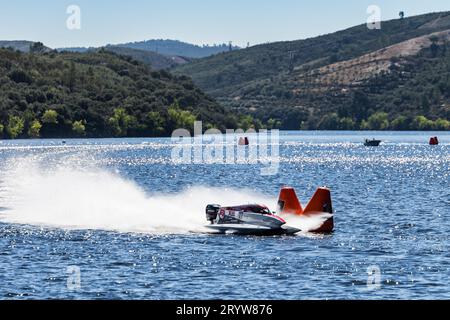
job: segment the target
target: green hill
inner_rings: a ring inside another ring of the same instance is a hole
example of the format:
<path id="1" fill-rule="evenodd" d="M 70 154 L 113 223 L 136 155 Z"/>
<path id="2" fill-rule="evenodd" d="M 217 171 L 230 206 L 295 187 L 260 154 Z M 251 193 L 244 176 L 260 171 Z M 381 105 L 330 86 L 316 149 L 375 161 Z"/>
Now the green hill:
<path id="1" fill-rule="evenodd" d="M 105 51 L 82 53 L 24 53 L 0 48 L 0 137 L 10 138 L 25 137 L 69 137 L 150 136 L 169 135 L 176 128 L 191 128 L 195 119 L 203 120 L 205 126 L 215 126 L 221 129 L 236 126 L 236 117 L 224 116 L 224 109 L 195 86 L 189 78 L 184 76 L 174 76 L 167 72 L 153 70 L 143 63 Z"/>
<path id="2" fill-rule="evenodd" d="M 383 22 L 380 30 L 369 30 L 365 24 L 334 33 L 304 40 L 272 43 L 201 59 L 175 68 L 176 73 L 185 74 L 193 78 L 194 82 L 228 108 L 251 115 L 269 126 L 280 127 L 284 129 L 381 129 L 441 129 L 450 129 L 449 119 L 448 62 L 448 45 L 450 26 L 450 12 L 442 12 Z M 375 121 L 377 117 L 383 118 L 382 125 Z M 424 126 L 423 117 L 428 119 Z"/>
<path id="3" fill-rule="evenodd" d="M 17 50 L 23 52 L 30 52 L 30 48 L 33 48 L 34 45 L 41 45 L 40 51 L 50 52 L 52 50 L 51 49 L 42 45 L 41 43 L 37 42 L 21 40 L 15 41 L 4 41 L 0 40 L 0 48 L 11 48 L 9 49 Z"/>
<path id="4" fill-rule="evenodd" d="M 134 49 L 124 47 L 110 46 L 106 46 L 105 50 L 113 52 L 117 54 L 131 57 L 135 60 L 142 62 L 150 66 L 154 69 L 160 70 L 163 69 L 168 69 L 184 64 L 189 63 L 193 59 L 176 56 L 171 56 L 159 54 L 155 52 L 142 50 Z"/>

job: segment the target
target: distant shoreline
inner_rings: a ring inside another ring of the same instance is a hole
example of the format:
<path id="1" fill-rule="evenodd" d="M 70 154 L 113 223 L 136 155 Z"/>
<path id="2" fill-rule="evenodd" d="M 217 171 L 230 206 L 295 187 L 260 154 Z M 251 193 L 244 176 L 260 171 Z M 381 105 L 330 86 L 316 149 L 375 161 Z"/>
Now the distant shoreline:
<path id="1" fill-rule="evenodd" d="M 385 133 L 418 133 L 422 134 L 426 133 L 430 133 L 430 135 L 441 134 L 450 134 L 450 130 L 445 131 L 441 130 L 279 130 L 280 133 L 303 133 L 315 133 L 313 132 L 322 133 L 332 132 L 339 133 L 366 133 L 369 137 L 377 134 L 383 135 Z M 0 138 L 0 141 L 16 141 L 23 140 L 36 141 L 40 140 L 44 141 L 57 140 L 85 140 L 96 139 L 100 140 L 113 139 L 160 139 L 171 138 L 171 136 L 155 136 L 151 137 L 147 136 L 134 136 L 120 137 L 108 136 L 106 137 L 56 137 L 34 138 L 29 138 L 5 139 Z M 255 133 L 247 133 L 241 134 L 235 133 L 238 135 L 250 135 Z M 262 129 L 270 131 L 272 129 Z M 258 129 L 256 132 L 258 133 Z"/>

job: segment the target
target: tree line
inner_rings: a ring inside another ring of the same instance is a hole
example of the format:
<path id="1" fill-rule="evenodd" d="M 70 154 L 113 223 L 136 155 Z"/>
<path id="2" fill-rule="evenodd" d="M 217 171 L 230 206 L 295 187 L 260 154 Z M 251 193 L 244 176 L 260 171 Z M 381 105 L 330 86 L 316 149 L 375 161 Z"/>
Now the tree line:
<path id="1" fill-rule="evenodd" d="M 175 76 L 164 70 L 157 71 L 128 57 L 121 56 L 105 51 L 82 53 L 69 53 L 43 52 L 36 45 L 28 54 L 8 49 L 0 49 L 0 138 L 21 138 L 92 137 L 166 136 L 179 127 L 190 129 L 195 120 L 202 120 L 206 128 L 215 127 L 221 129 L 236 127 L 240 117 L 236 115 L 227 115 L 224 108 L 197 88 L 187 76 Z"/>

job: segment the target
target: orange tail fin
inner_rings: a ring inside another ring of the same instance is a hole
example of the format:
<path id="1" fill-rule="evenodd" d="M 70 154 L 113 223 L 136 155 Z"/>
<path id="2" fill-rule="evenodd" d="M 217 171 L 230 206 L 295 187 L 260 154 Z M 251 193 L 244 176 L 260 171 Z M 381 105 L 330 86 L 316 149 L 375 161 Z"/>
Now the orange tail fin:
<path id="1" fill-rule="evenodd" d="M 305 215 L 307 213 L 312 213 L 317 212 L 321 213 L 324 212 L 333 214 L 332 207 L 331 194 L 329 189 L 324 187 L 321 188 L 318 188 L 317 190 L 307 205 L 304 211 Z"/>
<path id="2" fill-rule="evenodd" d="M 304 214 L 310 214 L 308 215 L 315 214 L 326 213 L 333 214 L 331 195 L 330 190 L 324 187 L 317 190 L 307 205 L 304 211 Z M 323 224 L 320 228 L 313 231 L 318 233 L 327 232 L 332 232 L 334 228 L 334 221 L 333 217 L 329 217 Z"/>
<path id="3" fill-rule="evenodd" d="M 300 215 L 304 212 L 303 211 L 302 207 L 294 189 L 290 187 L 283 187 L 280 192 L 280 193 L 278 201 L 278 212 L 281 214 L 293 214 Z"/>

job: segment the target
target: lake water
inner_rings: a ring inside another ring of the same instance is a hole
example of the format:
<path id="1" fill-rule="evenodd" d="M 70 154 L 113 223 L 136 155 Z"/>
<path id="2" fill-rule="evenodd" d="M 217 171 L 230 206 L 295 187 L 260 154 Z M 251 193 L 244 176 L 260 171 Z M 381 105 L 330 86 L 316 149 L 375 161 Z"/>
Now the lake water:
<path id="1" fill-rule="evenodd" d="M 279 141 L 280 166 L 277 175 L 261 176 L 261 164 L 178 164 L 170 157 L 174 146 L 170 139 L 112 139 L 62 140 L 0 141 L 0 299 L 282 299 L 450 299 L 450 133 L 380 132 L 282 132 Z M 304 205 L 318 186 L 331 187 L 335 214 L 335 233 L 323 236 L 305 233 L 291 237 L 262 237 L 204 234 L 204 207 L 209 203 L 232 205 L 254 202 L 266 204 L 275 210 L 279 189 L 284 185 L 294 186 Z M 384 142 L 378 149 L 362 146 L 363 138 L 380 138 Z M 441 145 L 428 146 L 429 137 L 439 135 Z"/>

